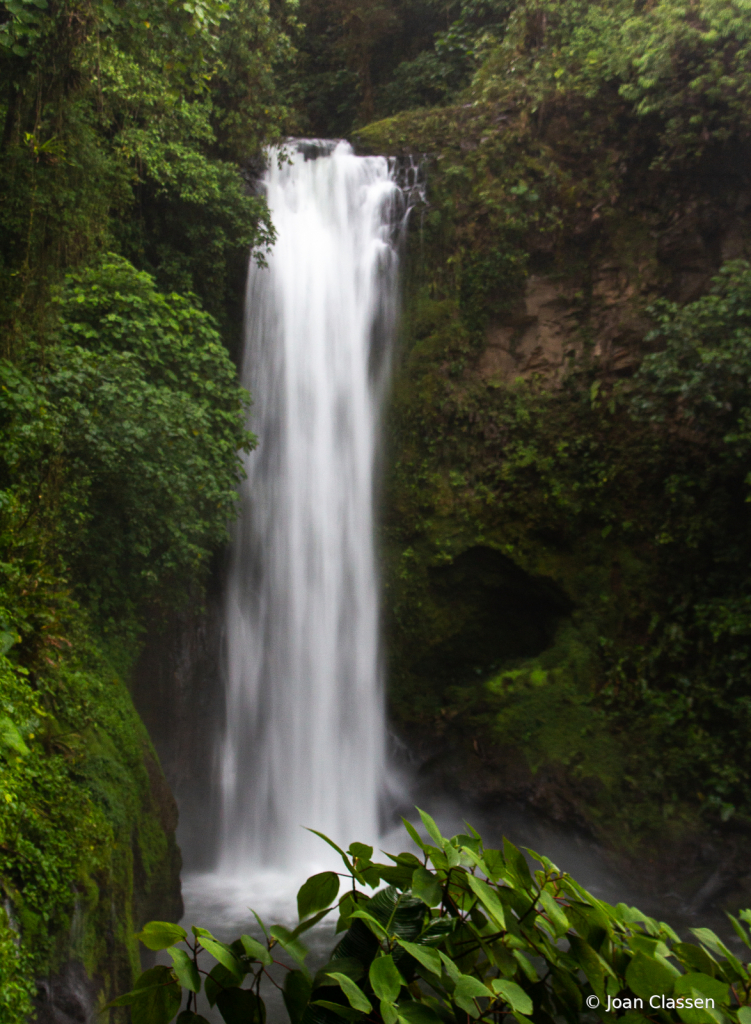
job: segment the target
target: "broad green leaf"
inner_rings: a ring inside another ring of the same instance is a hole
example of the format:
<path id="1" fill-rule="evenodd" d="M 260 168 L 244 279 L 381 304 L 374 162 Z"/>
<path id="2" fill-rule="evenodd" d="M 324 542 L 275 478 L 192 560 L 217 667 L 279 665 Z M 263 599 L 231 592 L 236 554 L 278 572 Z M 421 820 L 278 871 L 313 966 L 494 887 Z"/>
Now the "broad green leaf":
<path id="1" fill-rule="evenodd" d="M 439 954 L 447 975 L 456 985 L 458 983 L 462 976 L 461 972 L 454 962 L 441 950 L 439 950 Z"/>
<path id="2" fill-rule="evenodd" d="M 261 943 L 253 937 L 243 934 L 240 940 L 247 956 L 254 960 L 258 960 L 265 966 L 270 966 L 273 961 L 272 957 L 268 949 Z"/>
<path id="3" fill-rule="evenodd" d="M 453 1000 L 466 1012 L 476 1018 L 481 1014 L 474 1000 L 484 997 L 490 997 L 491 993 L 485 985 L 472 976 L 463 974 L 457 983 L 453 993 Z"/>
<path id="4" fill-rule="evenodd" d="M 595 994 L 604 1002 L 605 967 L 602 961 L 593 948 L 583 939 L 573 934 L 568 936 L 570 953 L 582 969 L 592 987 Z"/>
<path id="5" fill-rule="evenodd" d="M 647 957 L 641 950 L 634 955 L 626 971 L 626 979 L 631 990 L 638 996 L 647 1001 L 651 995 L 668 995 L 672 992 L 676 977 L 664 964 Z"/>
<path id="6" fill-rule="evenodd" d="M 351 980 L 356 982 L 363 978 L 366 973 L 366 968 L 360 960 L 353 956 L 333 958 L 317 972 L 313 981 L 313 988 L 321 986 L 334 984 L 329 977 L 329 971 L 344 974 Z"/>
<path id="7" fill-rule="evenodd" d="M 714 932 L 706 928 L 696 928 L 691 930 L 703 944 L 718 954 L 725 957 L 729 962 L 740 978 L 747 979 L 748 974 L 744 967 L 737 958 L 719 938 Z"/>
<path id="8" fill-rule="evenodd" d="M 194 937 L 199 938 L 203 937 L 214 938 L 211 932 L 203 928 L 194 925 L 190 927 Z"/>
<path id="9" fill-rule="evenodd" d="M 184 1010 L 176 1017 L 176 1024 L 209 1024 L 205 1017 L 188 1010 Z"/>
<path id="10" fill-rule="evenodd" d="M 217 962 L 214 966 L 208 976 L 204 981 L 204 991 L 210 1006 L 214 1006 L 219 993 L 227 989 L 240 986 L 244 979 L 244 975 L 240 976 L 236 973 L 227 969 L 223 964 Z"/>
<path id="11" fill-rule="evenodd" d="M 290 1020 L 290 1024 L 300 1024 L 310 999 L 312 988 L 310 981 L 301 970 L 293 970 L 287 972 L 284 981 L 283 998 Z"/>
<path id="12" fill-rule="evenodd" d="M 505 867 L 505 862 L 503 856 L 499 850 L 489 849 L 485 849 L 483 855 L 483 860 L 486 867 L 488 876 L 493 882 L 502 877 Z"/>
<path id="13" fill-rule="evenodd" d="M 167 922 L 153 921 L 146 924 L 140 933 L 135 936 L 148 948 L 154 951 L 159 951 L 187 938 L 187 934 L 183 928 L 178 925 Z"/>
<path id="14" fill-rule="evenodd" d="M 504 854 L 504 858 L 507 870 L 510 869 L 513 881 L 516 881 L 523 889 L 531 889 L 535 887 L 527 862 L 522 852 L 505 838 L 503 839 Z"/>
<path id="15" fill-rule="evenodd" d="M 688 970 L 703 973 L 711 976 L 715 975 L 717 967 L 716 963 L 703 947 L 690 943 L 678 943 L 673 946 L 673 952 Z"/>
<path id="16" fill-rule="evenodd" d="M 240 962 L 228 945 L 214 939 L 210 939 L 204 936 L 200 940 L 202 947 L 208 952 L 234 976 L 238 982 L 241 982 L 244 975 L 244 971 Z"/>
<path id="17" fill-rule="evenodd" d="M 441 960 L 439 954 L 435 949 L 398 939 L 399 945 L 403 948 L 426 969 L 440 978 L 441 974 Z"/>
<path id="18" fill-rule="evenodd" d="M 722 1005 L 727 1004 L 729 999 L 729 988 L 728 984 L 710 976 L 699 972 L 691 972 L 681 976 L 676 980 L 674 991 L 676 995 L 688 995 L 695 991 L 706 997 L 713 999 L 715 1003 L 715 1007 L 719 1009 Z"/>
<path id="19" fill-rule="evenodd" d="M 502 930 L 506 928 L 505 914 L 504 909 L 494 889 L 485 882 L 471 875 L 466 878 L 469 885 L 484 907 Z"/>
<path id="20" fill-rule="evenodd" d="M 443 1024 L 442 1020 L 429 1006 L 422 1002 L 414 1001 L 405 1001 L 398 1004 L 398 1012 L 399 1020 L 405 1022 L 405 1024 Z"/>
<path id="21" fill-rule="evenodd" d="M 377 957 L 372 963 L 369 969 L 369 980 L 377 999 L 391 1003 L 395 1002 L 404 982 L 390 954 L 383 956 Z"/>
<path id="22" fill-rule="evenodd" d="M 532 983 L 536 983 L 540 980 L 537 972 L 528 958 L 519 949 L 514 949 L 512 952 L 513 957 L 519 964 L 524 974 Z"/>
<path id="23" fill-rule="evenodd" d="M 748 934 L 743 926 L 738 919 L 735 918 L 732 914 L 728 913 L 727 915 L 730 920 L 734 930 L 743 943 L 747 946 L 751 946 Z"/>
<path id="24" fill-rule="evenodd" d="M 234 987 L 220 992 L 216 998 L 216 1004 L 226 1024 L 265 1024 L 265 1007 L 262 1000 L 254 992 Z"/>
<path id="25" fill-rule="evenodd" d="M 533 1009 L 532 1001 L 527 993 L 517 984 L 511 980 L 497 978 L 491 982 L 491 986 L 494 992 L 500 996 L 510 1004 L 513 1010 L 526 1015 L 532 1014 Z"/>
<path id="26" fill-rule="evenodd" d="M 414 896 L 420 899 L 429 907 L 434 907 L 440 904 L 442 896 L 442 888 L 439 880 L 434 874 L 424 867 L 419 867 L 412 873 L 411 889 Z"/>
<path id="27" fill-rule="evenodd" d="M 355 842 L 350 844 L 348 851 L 349 855 L 360 860 L 369 861 L 372 859 L 373 847 L 361 843 Z"/>
<path id="28" fill-rule="evenodd" d="M 427 849 L 426 845 L 414 827 L 406 818 L 402 817 L 402 821 L 408 833 L 417 846 L 424 851 Z"/>
<path id="29" fill-rule="evenodd" d="M 356 983 L 345 974 L 338 972 L 329 972 L 327 976 L 337 981 L 346 996 L 351 1006 L 355 1009 L 364 1013 L 370 1013 L 372 1010 L 372 1005 L 363 992 Z"/>
<path id="30" fill-rule="evenodd" d="M 17 727 L 9 717 L 2 717 L 0 720 L 0 745 L 3 745 L 18 754 L 24 756 L 29 753 L 29 749 Z"/>
<path id="31" fill-rule="evenodd" d="M 743 1006 L 738 1009 L 737 1014 L 739 1024 L 751 1024 L 751 1007 L 747 1006 Z"/>
<path id="32" fill-rule="evenodd" d="M 179 1012 L 182 1000 L 182 989 L 174 977 L 170 968 L 165 966 L 157 966 L 143 973 L 134 987 L 136 997 L 131 1005 L 131 1024 L 168 1024 Z M 143 990 L 143 996 L 138 995 L 138 988 Z"/>
<path id="33" fill-rule="evenodd" d="M 271 934 L 282 946 L 301 966 L 307 973 L 307 969 L 304 966 L 304 961 L 308 953 L 307 947 L 287 929 L 280 925 L 275 925 L 270 928 Z"/>
<path id="34" fill-rule="evenodd" d="M 291 932 L 291 938 L 295 939 L 300 935 L 314 926 L 337 907 L 333 906 L 321 911 L 304 921 L 298 924 L 295 929 Z"/>
<path id="35" fill-rule="evenodd" d="M 350 915 L 351 918 L 357 918 L 363 920 L 371 929 L 379 939 L 388 939 L 387 933 L 379 921 L 370 914 L 363 910 L 358 908 L 357 910 L 353 910 Z"/>
<path id="36" fill-rule="evenodd" d="M 396 1024 L 398 1017 L 398 1008 L 395 1003 L 385 1000 L 381 1000 L 379 1007 L 384 1024 Z"/>
<path id="37" fill-rule="evenodd" d="M 199 992 L 201 987 L 201 982 L 196 965 L 191 958 L 185 951 L 172 946 L 167 949 L 173 961 L 173 969 L 179 980 L 184 987 L 195 993 Z"/>
<path id="38" fill-rule="evenodd" d="M 549 892 L 543 890 L 540 894 L 539 898 L 556 932 L 558 938 L 566 934 L 570 927 L 569 921 L 564 912 Z"/>
<path id="39" fill-rule="evenodd" d="M 115 998 L 105 1005 L 103 1009 L 112 1007 L 132 1005 L 135 1000 L 144 998 L 148 990 L 174 982 L 169 968 L 160 966 L 158 974 L 154 975 L 152 969 L 142 973 L 137 980 L 134 989 Z M 168 975 L 163 974 L 166 969 Z"/>
<path id="40" fill-rule="evenodd" d="M 444 847 L 446 841 L 440 832 L 433 818 L 418 807 L 417 809 L 423 823 L 429 835 L 440 850 Z"/>
<path id="41" fill-rule="evenodd" d="M 330 906 L 337 897 L 339 890 L 339 877 L 333 871 L 326 871 L 310 877 L 302 886 L 297 895 L 298 916 L 301 921 L 309 916 Z"/>

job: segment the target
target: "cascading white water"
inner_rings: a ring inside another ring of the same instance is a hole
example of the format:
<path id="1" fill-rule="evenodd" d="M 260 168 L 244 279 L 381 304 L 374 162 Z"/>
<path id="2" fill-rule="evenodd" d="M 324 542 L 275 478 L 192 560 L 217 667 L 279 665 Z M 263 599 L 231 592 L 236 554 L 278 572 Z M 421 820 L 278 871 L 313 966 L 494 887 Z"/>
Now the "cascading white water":
<path id="1" fill-rule="evenodd" d="M 373 531 L 374 481 L 380 406 L 395 318 L 397 255 L 391 239 L 401 196 L 384 158 L 357 158 L 347 143 L 295 143 L 281 161 L 273 153 L 264 183 L 277 238 L 265 268 L 250 267 L 243 380 L 254 400 L 250 426 L 259 437 L 258 449 L 247 457 L 239 521 L 235 530 L 226 609 L 227 687 L 226 726 L 220 749 L 222 832 L 220 870 L 232 874 L 269 866 L 287 870 L 320 859 L 322 843 L 303 826 L 320 830 L 341 844 L 377 839 L 379 797 L 383 786 L 385 729 L 379 654 L 379 595 Z"/>

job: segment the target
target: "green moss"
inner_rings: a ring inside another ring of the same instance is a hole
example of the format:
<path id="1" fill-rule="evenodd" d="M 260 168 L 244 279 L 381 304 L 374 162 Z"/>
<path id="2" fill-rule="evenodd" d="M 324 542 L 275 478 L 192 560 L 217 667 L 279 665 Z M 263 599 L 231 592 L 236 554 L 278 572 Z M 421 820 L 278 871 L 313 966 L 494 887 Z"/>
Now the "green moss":
<path id="1" fill-rule="evenodd" d="M 125 686 L 91 640 L 84 615 L 70 604 L 59 612 L 52 656 L 36 659 L 33 671 L 5 656 L 0 662 L 0 714 L 23 740 L 24 749 L 0 746 L 0 795 L 4 808 L 0 830 L 0 884 L 19 928 L 20 944 L 18 955 L 21 991 L 31 977 L 57 971 L 66 960 L 81 960 L 90 976 L 102 982 L 102 998 L 129 986 L 139 963 L 134 933 L 154 906 L 154 890 L 160 890 L 163 915 L 180 912 L 173 899 L 179 867 L 174 840 L 174 812 L 161 806 L 147 766 L 161 778 L 154 751 Z"/>

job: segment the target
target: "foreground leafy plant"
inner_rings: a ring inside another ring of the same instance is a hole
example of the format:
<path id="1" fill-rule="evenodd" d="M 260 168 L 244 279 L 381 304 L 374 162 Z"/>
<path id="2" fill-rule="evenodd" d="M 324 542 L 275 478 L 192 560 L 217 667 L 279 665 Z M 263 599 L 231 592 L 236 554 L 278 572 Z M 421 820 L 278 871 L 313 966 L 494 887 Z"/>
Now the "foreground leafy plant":
<path id="1" fill-rule="evenodd" d="M 683 942 L 671 927 L 621 903 L 613 907 L 595 898 L 545 856 L 526 850 L 539 869 L 531 870 L 525 854 L 504 838 L 502 850 L 487 849 L 476 830 L 444 839 L 431 816 L 419 811 L 429 838 L 426 843 L 408 821 L 404 826 L 424 857 L 408 852 L 388 856 L 391 864 L 374 863 L 370 846 L 354 842 L 346 852 L 325 836 L 320 836 L 341 855 L 351 886 L 338 900 L 340 872 L 327 871 L 310 877 L 298 892 L 299 925 L 292 931 L 281 925 L 267 926 L 255 915 L 266 939 L 265 944 L 246 934 L 230 944 L 219 942 L 206 929 L 192 926 L 192 941 L 179 925 L 149 922 L 138 936 L 150 950 L 168 950 L 174 966 L 157 966 L 143 973 L 132 990 L 107 1005 L 131 1007 L 133 1024 L 169 1024 L 188 997 L 178 1024 L 206 1024 L 197 1012 L 200 989 L 228 1024 L 265 1024 L 265 1009 L 259 987 L 274 962 L 288 970 L 282 990 L 291 1024 L 340 1024 L 342 1019 L 380 1021 L 384 1024 L 434 1024 L 515 1017 L 518 1022 L 624 1016 L 633 1024 L 646 1020 L 682 1021 L 686 1024 L 751 1024 L 751 972 L 713 932 L 705 928 L 692 929 L 698 943 Z M 305 965 L 307 951 L 300 936 L 337 908 L 337 932 L 345 931 L 326 965 L 313 976 Z M 729 919 L 740 940 L 750 949 L 751 910 Z M 219 962 L 209 971 L 200 962 L 204 950 Z M 274 958 L 280 949 L 298 965 L 292 969 Z"/>

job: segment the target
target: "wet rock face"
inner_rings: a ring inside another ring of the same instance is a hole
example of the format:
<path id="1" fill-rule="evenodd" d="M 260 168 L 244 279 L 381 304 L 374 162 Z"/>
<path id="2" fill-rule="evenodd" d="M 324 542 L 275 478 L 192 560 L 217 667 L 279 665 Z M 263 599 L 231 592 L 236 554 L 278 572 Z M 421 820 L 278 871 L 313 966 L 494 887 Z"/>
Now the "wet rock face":
<path id="1" fill-rule="evenodd" d="M 217 804 L 212 798 L 214 741 L 222 726 L 224 711 L 221 672 L 222 608 L 222 579 L 218 573 L 203 609 L 174 616 L 165 622 L 155 623 L 147 639 L 132 680 L 132 697 L 159 756 L 164 776 L 155 786 L 166 814 L 177 814 L 173 793 L 181 809 L 176 836 L 188 868 L 208 867 L 213 863 L 215 838 L 218 833 L 212 810 Z M 174 811 L 167 809 L 171 799 Z"/>
<path id="2" fill-rule="evenodd" d="M 98 1015 L 97 997 L 102 986 L 101 981 L 89 979 L 83 965 L 77 962 L 67 962 L 59 972 L 37 981 L 37 996 L 34 1002 L 37 1024 L 94 1024 Z"/>
<path id="3" fill-rule="evenodd" d="M 662 294 L 680 304 L 693 301 L 705 292 L 722 261 L 749 257 L 749 218 L 751 214 L 751 196 L 740 190 L 716 205 L 692 200 L 675 209 L 669 224 L 650 225 L 643 211 L 624 214 L 622 223 L 601 228 L 602 237 L 587 255 L 588 265 L 574 274 L 558 271 L 553 279 L 537 273 L 529 275 L 522 298 L 506 318 L 490 323 L 486 332 L 486 346 L 477 366 L 481 377 L 509 381 L 538 374 L 556 386 L 572 362 L 588 354 L 608 373 L 619 375 L 633 371 L 644 354 L 644 338 L 652 326 L 643 309 Z"/>
<path id="4" fill-rule="evenodd" d="M 512 659 L 537 656 L 551 644 L 560 618 L 571 610 L 571 602 L 552 581 L 533 578 L 496 550 L 476 545 L 461 554 L 449 566 L 430 568 L 430 590 L 436 615 L 445 620 L 440 643 L 428 651 L 417 669 L 422 676 L 451 677 L 466 671 L 468 666 L 482 674 L 496 664 Z"/>

